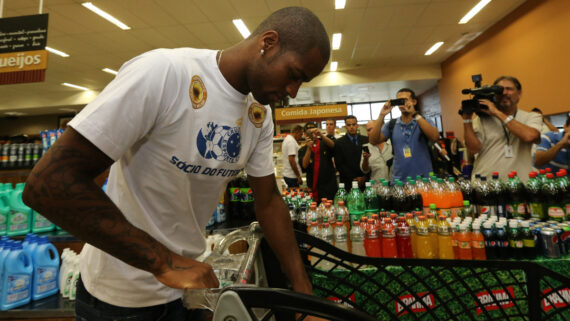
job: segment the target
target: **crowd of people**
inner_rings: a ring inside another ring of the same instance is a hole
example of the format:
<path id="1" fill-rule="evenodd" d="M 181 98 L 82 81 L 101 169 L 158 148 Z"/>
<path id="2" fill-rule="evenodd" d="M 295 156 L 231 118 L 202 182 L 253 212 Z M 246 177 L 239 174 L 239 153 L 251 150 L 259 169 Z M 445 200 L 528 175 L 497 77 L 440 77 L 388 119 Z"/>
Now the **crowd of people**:
<path id="1" fill-rule="evenodd" d="M 285 166 L 287 173 L 298 168 L 307 175 L 307 188 L 312 190 L 315 200 L 333 198 L 339 183 L 344 183 L 345 188 L 350 190 L 353 181 L 357 181 L 360 188 L 364 188 L 364 183 L 372 179 L 376 182 L 401 180 L 419 175 L 427 178 L 430 172 L 440 174 L 461 175 L 462 157 L 457 151 L 464 146 L 473 163 L 472 173 L 490 177 L 496 171 L 505 178 L 511 171 L 517 171 L 525 182 L 528 173 L 534 170 L 549 167 L 556 171 L 560 169 L 568 169 L 570 138 L 570 117 L 566 122 L 561 133 L 536 107 L 529 112 L 519 109 L 522 87 L 517 78 L 510 76 L 501 76 L 493 84 L 503 87 L 503 92 L 490 99 L 482 99 L 478 101 L 481 107 L 478 113 L 461 113 L 464 125 L 463 142 L 459 141 L 453 132 L 447 132 L 445 139 L 432 122 L 422 116 L 420 100 L 410 88 L 402 88 L 396 94 L 397 100 L 387 100 L 376 120 L 369 121 L 366 125 L 367 136 L 361 135 L 358 130 L 358 121 L 354 115 L 344 117 L 346 134 L 338 139 L 334 136 L 336 122 L 329 118 L 326 123 L 326 136 L 322 134 L 316 123 L 307 123 L 304 128 L 305 144 L 295 150 L 289 149 L 284 158 L 290 159 Z M 402 116 L 384 122 L 394 107 L 399 107 Z M 300 137 L 296 126 L 291 136 Z M 298 157 L 298 164 L 291 164 L 294 157 Z M 285 178 L 289 188 L 299 185 L 289 185 L 290 178 Z M 394 106 L 393 101 L 400 105 Z"/>

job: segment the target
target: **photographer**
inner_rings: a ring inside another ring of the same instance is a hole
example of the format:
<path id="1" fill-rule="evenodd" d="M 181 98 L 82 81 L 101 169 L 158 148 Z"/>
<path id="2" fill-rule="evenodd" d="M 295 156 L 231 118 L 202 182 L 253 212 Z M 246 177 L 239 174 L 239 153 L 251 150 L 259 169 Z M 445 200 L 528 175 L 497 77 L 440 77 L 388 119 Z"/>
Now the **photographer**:
<path id="1" fill-rule="evenodd" d="M 402 104 L 398 106 L 403 116 L 398 119 L 392 119 L 388 124 L 384 124 L 384 119 L 390 112 L 393 107 L 391 103 L 393 100 L 388 101 L 383 107 L 378 118 L 369 134 L 371 144 L 375 145 L 390 139 L 394 153 L 393 173 L 392 182 L 396 179 L 404 180 L 407 176 L 416 177 L 417 174 L 428 178 L 429 172 L 433 171 L 428 141 L 436 141 L 439 137 L 439 133 L 436 127 L 427 120 L 422 117 L 419 111 L 419 101 L 412 89 L 404 88 L 398 91 L 397 96 L 398 100 L 403 99 Z"/>
<path id="2" fill-rule="evenodd" d="M 518 105 L 522 92 L 521 84 L 516 78 L 509 76 L 502 76 L 495 80 L 494 85 L 503 86 L 503 93 L 495 96 L 497 105 L 488 99 L 480 99 L 480 117 L 473 118 L 473 114 L 464 112 L 462 114 L 464 125 L 464 137 L 466 145 L 470 153 L 477 154 L 474 162 L 473 175 L 478 174 L 489 177 L 497 170 L 502 177 L 507 176 L 513 170 L 517 172 L 521 180 L 525 182 L 528 178 L 527 174 L 533 170 L 531 155 L 532 143 L 540 143 L 540 131 L 542 120 L 539 114 L 518 110 Z"/>

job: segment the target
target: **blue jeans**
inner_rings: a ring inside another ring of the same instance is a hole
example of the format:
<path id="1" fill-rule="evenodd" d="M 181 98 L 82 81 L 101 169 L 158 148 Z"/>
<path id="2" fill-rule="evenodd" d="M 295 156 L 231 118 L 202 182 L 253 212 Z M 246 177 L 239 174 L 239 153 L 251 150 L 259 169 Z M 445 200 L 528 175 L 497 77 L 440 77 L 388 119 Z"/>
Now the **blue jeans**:
<path id="1" fill-rule="evenodd" d="M 283 178 L 285 182 L 289 188 L 295 187 L 299 187 L 299 184 L 297 178 L 295 178 L 283 177 Z"/>
<path id="2" fill-rule="evenodd" d="M 166 304 L 139 308 L 127 308 L 112 305 L 99 300 L 87 292 L 80 278 L 77 283 L 76 298 L 75 308 L 77 321 L 159 321 L 204 321 L 206 312 L 202 310 L 187 310 L 183 305 L 181 300 L 176 300 Z"/>

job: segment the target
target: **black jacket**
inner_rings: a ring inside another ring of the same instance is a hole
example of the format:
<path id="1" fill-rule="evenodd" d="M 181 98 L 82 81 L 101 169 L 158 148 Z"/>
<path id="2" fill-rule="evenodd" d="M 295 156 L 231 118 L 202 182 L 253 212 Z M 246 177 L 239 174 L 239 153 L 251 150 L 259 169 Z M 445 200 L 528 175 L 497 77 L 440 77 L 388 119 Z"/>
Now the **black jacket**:
<path id="1" fill-rule="evenodd" d="M 340 175 L 340 181 L 345 184 L 345 188 L 348 192 L 351 188 L 353 179 L 365 175 L 360 169 L 360 161 L 362 154 L 362 145 L 369 142 L 368 137 L 360 135 L 357 135 L 358 139 L 358 146 L 353 143 L 347 135 L 346 135 L 336 140 L 335 145 L 335 155 L 334 153 L 336 167 Z"/>

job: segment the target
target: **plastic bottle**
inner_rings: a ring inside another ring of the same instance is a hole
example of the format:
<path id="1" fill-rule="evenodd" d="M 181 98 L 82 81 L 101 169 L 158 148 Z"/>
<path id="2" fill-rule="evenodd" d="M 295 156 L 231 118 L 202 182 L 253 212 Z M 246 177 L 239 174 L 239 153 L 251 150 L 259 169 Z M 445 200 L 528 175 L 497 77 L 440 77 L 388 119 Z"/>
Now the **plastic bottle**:
<path id="1" fill-rule="evenodd" d="M 446 185 L 441 178 L 437 178 L 437 182 L 436 199 L 435 203 L 437 207 L 438 211 L 438 216 L 443 215 L 446 217 L 451 217 L 451 206 L 452 200 L 451 202 L 452 197 L 450 192 Z"/>
<path id="2" fill-rule="evenodd" d="M 438 255 L 439 259 L 455 259 L 452 241 L 451 229 L 449 224 L 444 215 L 440 215 L 438 223 Z"/>
<path id="3" fill-rule="evenodd" d="M 529 222 L 524 220 L 521 224 L 522 228 L 521 233 L 521 237 L 523 241 L 523 257 L 530 260 L 535 259 L 537 255 L 537 250 L 535 240 L 535 236 L 531 232 L 529 226 Z"/>
<path id="4" fill-rule="evenodd" d="M 410 232 L 410 238 L 412 250 L 412 257 L 416 258 L 417 256 L 417 237 L 416 220 L 414 219 L 414 215 L 411 213 L 407 213 L 405 216 L 406 223 L 408 224 Z"/>
<path id="5" fill-rule="evenodd" d="M 319 229 L 317 221 L 315 217 L 310 224 L 308 230 L 308 234 L 314 237 L 319 238 L 320 238 L 320 229 Z M 311 265 L 315 267 L 315 265 L 319 259 L 319 257 L 315 256 L 310 256 Z M 324 255 L 324 252 L 319 249 L 315 248 L 313 248 L 313 252 Z"/>
<path id="6" fill-rule="evenodd" d="M 453 177 L 448 178 L 448 185 L 449 193 L 451 200 L 451 216 L 452 218 L 460 216 L 463 209 L 463 196 L 460 188 Z"/>
<path id="7" fill-rule="evenodd" d="M 342 222 L 343 222 L 349 231 L 351 224 L 349 213 L 348 210 L 345 205 L 344 201 L 339 201 L 338 206 L 336 210 L 337 222 L 340 215 L 342 218 Z"/>
<path id="8" fill-rule="evenodd" d="M 352 182 L 352 187 L 347 197 L 347 205 L 351 221 L 358 220 L 363 215 L 366 208 L 365 206 L 364 195 L 360 191 L 358 187 L 358 183 L 355 181 Z"/>
<path id="9" fill-rule="evenodd" d="M 409 203 L 409 209 L 405 212 L 410 212 L 416 209 L 421 209 L 423 206 L 423 200 L 421 194 L 421 188 L 417 185 L 416 180 L 410 180 L 407 191 L 408 192 L 408 196 L 410 200 Z"/>
<path id="10" fill-rule="evenodd" d="M 427 217 L 428 227 L 429 225 L 430 240 L 432 243 L 432 249 L 435 253 L 435 257 L 438 257 L 438 224 L 436 218 L 437 216 L 432 213 L 428 213 Z"/>
<path id="11" fill-rule="evenodd" d="M 337 228 L 332 226 L 333 222 L 336 224 L 336 218 L 337 218 L 334 207 L 333 208 L 332 203 L 330 203 L 327 201 L 320 203 L 325 203 L 325 207 L 324 216 L 325 218 L 326 216 L 333 229 Z"/>
<path id="12" fill-rule="evenodd" d="M 409 200 L 407 193 L 403 186 L 403 182 L 396 180 L 394 186 L 392 190 L 392 209 L 398 212 L 405 212 L 410 210 L 410 204 L 408 204 Z"/>
<path id="13" fill-rule="evenodd" d="M 23 251 L 22 242 L 14 242 L 11 250 L 4 259 L 3 264 L 2 287 L 2 291 L 0 297 L 0 309 L 4 311 L 18 307 L 29 303 L 31 298 L 31 286 L 33 269 L 33 265 L 31 259 L 28 254 Z"/>
<path id="14" fill-rule="evenodd" d="M 467 225 L 461 224 L 459 228 L 459 234 L 457 235 L 458 245 L 458 258 L 464 260 L 470 260 L 474 257 L 472 255 L 471 240 L 472 242 L 470 232 Z"/>
<path id="15" fill-rule="evenodd" d="M 377 191 L 377 195 L 379 203 L 379 209 L 383 209 L 388 210 L 392 208 L 391 194 L 391 190 L 389 186 L 387 181 L 383 181 L 381 185 L 378 187 Z"/>
<path id="16" fill-rule="evenodd" d="M 471 234 L 472 246 L 472 256 L 474 260 L 486 260 L 486 256 L 485 241 L 484 236 L 480 230 L 480 223 L 471 225 L 473 230 Z"/>
<path id="17" fill-rule="evenodd" d="M 417 251 L 417 258 L 424 259 L 433 259 L 437 257 L 437 252 L 432 241 L 430 236 L 429 225 L 425 215 L 421 215 L 418 217 L 417 228 L 417 243 L 416 247 Z"/>
<path id="18" fill-rule="evenodd" d="M 411 236 L 410 227 L 406 221 L 405 217 L 401 216 L 397 218 L 396 231 L 397 257 L 402 258 L 413 258 L 414 256 L 412 246 L 412 241 Z"/>
<path id="19" fill-rule="evenodd" d="M 391 258 L 398 258 L 398 247 L 396 239 L 396 226 L 392 222 L 391 218 L 386 218 L 382 227 L 382 257 Z"/>
<path id="20" fill-rule="evenodd" d="M 509 248 L 509 242 L 506 230 L 505 229 L 505 223 L 499 222 L 498 221 L 495 225 L 496 229 L 496 237 L 498 248 L 499 258 L 503 259 L 507 259 L 511 257 L 511 254 Z"/>
<path id="21" fill-rule="evenodd" d="M 79 270 L 80 256 L 76 255 L 71 258 L 70 264 L 66 271 L 66 275 L 64 277 L 63 291 L 62 296 L 65 298 L 69 298 L 72 289 L 72 285 L 73 277 L 75 273 L 76 270 Z"/>
<path id="22" fill-rule="evenodd" d="M 74 271 L 70 284 L 69 297 L 70 300 L 73 301 L 76 299 L 77 285 L 80 275 L 80 269 L 79 264 L 78 262 L 77 267 Z"/>
<path id="23" fill-rule="evenodd" d="M 485 248 L 486 258 L 489 259 L 495 259 L 499 256 L 497 252 L 498 248 L 496 242 L 496 235 L 493 229 L 493 227 L 492 222 L 487 222 L 483 224 L 483 228 L 481 232 L 483 234 L 485 245 L 484 243 Z"/>
<path id="24" fill-rule="evenodd" d="M 493 172 L 492 178 L 489 182 L 490 192 L 490 197 L 492 201 L 491 215 L 496 215 L 499 217 L 507 217 L 506 211 L 505 194 L 506 194 L 504 185 L 499 178 L 499 172 Z"/>
<path id="25" fill-rule="evenodd" d="M 32 209 L 25 205 L 22 200 L 23 186 L 19 184 L 16 189 L 10 194 L 8 199 L 11 210 L 7 223 L 7 236 L 15 236 L 24 235 L 30 232 L 31 227 L 32 213 Z"/>
<path id="26" fill-rule="evenodd" d="M 7 231 L 7 223 L 10 213 L 10 209 L 8 201 L 8 194 L 9 193 L 4 190 L 0 190 L 0 235 L 6 235 Z"/>
<path id="27" fill-rule="evenodd" d="M 543 191 L 545 195 L 548 195 L 545 205 L 547 219 L 559 222 L 563 221 L 565 216 L 565 211 L 562 206 L 562 200 L 560 199 L 561 191 L 559 185 L 556 184 L 553 174 L 549 173 L 547 176 L 547 182 L 543 186 Z"/>
<path id="28" fill-rule="evenodd" d="M 528 218 L 526 207 L 526 192 L 523 183 L 519 179 L 517 175 L 516 171 L 512 171 L 513 179 L 510 187 L 511 201 L 512 206 L 513 210 L 512 217 L 524 219 Z"/>
<path id="29" fill-rule="evenodd" d="M 306 218 L 306 224 L 308 227 L 308 233 L 311 228 L 313 220 L 315 223 L 316 221 L 317 228 L 318 230 L 321 220 L 322 222 L 322 217 L 319 217 L 319 216 L 316 210 L 316 203 L 311 203 L 309 210 L 307 213 Z"/>
<path id="30" fill-rule="evenodd" d="M 558 180 L 557 180 L 561 191 L 562 193 L 561 197 L 562 201 L 562 206 L 565 212 L 565 220 L 570 220 L 570 182 L 568 179 L 568 175 L 566 170 L 565 169 L 561 169 L 557 174 Z"/>
<path id="31" fill-rule="evenodd" d="M 515 220 L 509 222 L 509 229 L 508 233 L 509 245 L 512 257 L 519 260 L 523 258 L 524 246 L 522 235 L 518 230 L 518 222 Z"/>
<path id="32" fill-rule="evenodd" d="M 371 211 L 374 212 L 378 212 L 379 210 L 379 201 L 375 191 L 372 187 L 372 183 L 370 182 L 366 182 L 365 185 L 364 197 L 365 201 L 365 210 Z"/>
<path id="33" fill-rule="evenodd" d="M 335 246 L 340 249 L 346 252 L 351 252 L 348 247 L 348 240 L 349 238 L 347 228 L 343 223 L 342 221 L 337 221 L 336 223 L 336 227 L 334 230 L 334 238 Z"/>
<path id="34" fill-rule="evenodd" d="M 490 215 L 495 213 L 495 208 L 493 205 L 493 201 L 491 198 L 491 193 L 489 184 L 487 184 L 486 177 L 482 175 L 480 182 L 476 186 L 476 195 L 475 193 L 476 200 L 475 200 L 477 207 L 477 211 L 479 215 L 484 214 Z"/>
<path id="35" fill-rule="evenodd" d="M 422 190 L 420 191 L 422 198 L 422 211 L 425 216 L 428 213 L 430 208 L 429 207 L 432 202 L 433 204 L 435 200 L 433 196 L 433 192 L 427 178 L 423 178 L 422 181 Z"/>
<path id="36" fill-rule="evenodd" d="M 458 232 L 457 228 L 458 228 L 457 224 L 454 222 L 449 223 L 450 226 L 451 240 L 452 249 L 453 249 L 454 258 L 457 259 L 459 258 L 459 247 L 457 238 Z"/>
<path id="37" fill-rule="evenodd" d="M 364 246 L 364 231 L 361 227 L 359 221 L 354 221 L 351 229 L 349 234 L 352 247 L 352 254 L 363 256 L 366 256 L 366 252 Z"/>
<path id="38" fill-rule="evenodd" d="M 345 188 L 345 187 L 344 183 L 339 183 L 339 187 L 334 197 L 334 204 L 335 208 L 338 208 L 339 201 L 342 201 L 346 203 L 348 194 Z"/>
<path id="39" fill-rule="evenodd" d="M 381 232 L 377 228 L 374 220 L 369 220 L 367 224 L 367 237 L 365 240 L 365 248 L 367 256 L 372 257 L 382 257 L 382 245 L 380 237 Z"/>
<path id="40" fill-rule="evenodd" d="M 32 258 L 34 269 L 32 287 L 32 300 L 36 301 L 54 294 L 58 292 L 58 271 L 60 260 L 58 252 L 55 246 L 49 242 L 47 236 L 41 236 L 37 246 L 32 254 Z"/>
<path id="41" fill-rule="evenodd" d="M 535 218 L 541 220 L 546 220 L 546 216 L 544 212 L 544 195 L 542 191 L 542 187 L 540 182 L 537 178 L 538 173 L 534 171 L 529 173 L 529 179 L 526 184 L 525 187 L 527 193 L 528 201 L 528 209 L 530 218 Z"/>
<path id="42" fill-rule="evenodd" d="M 241 191 L 239 185 L 239 181 L 237 178 L 233 180 L 228 184 L 228 190 L 229 198 L 227 215 L 231 218 L 239 218 L 241 211 Z"/>

